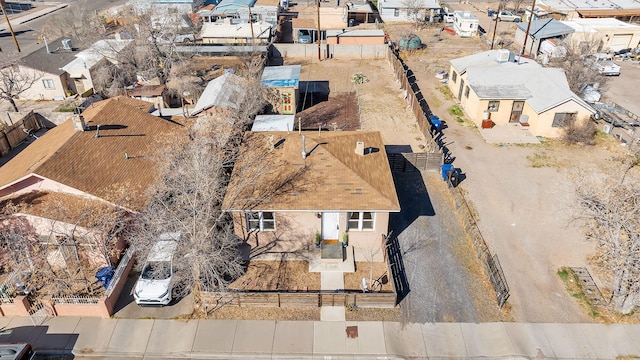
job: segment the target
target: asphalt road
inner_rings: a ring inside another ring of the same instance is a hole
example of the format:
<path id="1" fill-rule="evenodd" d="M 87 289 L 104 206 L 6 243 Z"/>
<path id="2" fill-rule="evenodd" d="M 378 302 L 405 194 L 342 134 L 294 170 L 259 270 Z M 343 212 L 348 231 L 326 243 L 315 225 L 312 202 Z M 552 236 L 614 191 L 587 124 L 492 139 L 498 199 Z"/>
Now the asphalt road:
<path id="1" fill-rule="evenodd" d="M 68 7 L 46 15 L 23 24 L 14 24 L 12 21 L 12 26 L 21 49 L 22 56 L 31 53 L 43 45 L 38 42 L 39 34 L 42 34 L 44 26 L 52 17 L 62 15 L 68 15 L 72 14 L 71 8 L 75 6 L 82 6 L 86 10 L 93 12 L 97 11 L 100 12 L 109 8 L 126 3 L 126 0 L 104 0 L 98 1 L 76 0 L 67 0 Z M 0 32 L 0 46 L 3 56 L 19 54 L 8 29 Z M 38 7 L 44 7 L 43 2 L 28 2 Z M 4 23 L 4 16 L 2 20 Z"/>

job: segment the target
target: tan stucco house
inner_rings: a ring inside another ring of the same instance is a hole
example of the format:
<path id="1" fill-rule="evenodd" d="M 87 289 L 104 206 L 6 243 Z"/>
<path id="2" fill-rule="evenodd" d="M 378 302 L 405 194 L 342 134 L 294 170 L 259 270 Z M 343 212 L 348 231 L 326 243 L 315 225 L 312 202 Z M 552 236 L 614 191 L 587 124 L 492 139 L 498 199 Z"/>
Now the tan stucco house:
<path id="1" fill-rule="evenodd" d="M 346 246 L 354 255 L 355 261 L 383 261 L 382 241 L 388 230 L 390 213 L 401 211 L 384 146 L 379 132 L 348 131 L 336 132 L 247 132 L 239 160 L 236 164 L 223 204 L 223 209 L 232 213 L 235 233 L 249 244 L 254 253 L 266 248 L 272 253 L 288 253 L 292 259 L 298 256 L 315 256 L 307 250 L 320 246 Z M 317 256 L 324 257 L 324 251 Z"/>
<path id="2" fill-rule="evenodd" d="M 449 79 L 448 86 L 470 119 L 479 127 L 487 117 L 497 126 L 514 123 L 528 128 L 533 135 L 554 138 L 562 135 L 562 127 L 570 121 L 587 121 L 596 111 L 570 90 L 563 69 L 544 67 L 530 59 L 524 58 L 519 59 L 507 50 L 492 50 L 455 59 L 450 61 Z"/>
<path id="3" fill-rule="evenodd" d="M 119 52 L 132 42 L 129 40 L 100 40 L 84 50 L 75 47 L 71 39 L 62 38 L 45 44 L 45 46 L 25 56 L 20 63 L 20 71 L 34 74 L 38 79 L 29 89 L 20 94 L 20 98 L 34 100 L 63 100 L 67 97 L 77 94 L 86 95 L 93 93 L 95 72 L 100 66 L 107 65 L 118 66 L 116 58 Z"/>

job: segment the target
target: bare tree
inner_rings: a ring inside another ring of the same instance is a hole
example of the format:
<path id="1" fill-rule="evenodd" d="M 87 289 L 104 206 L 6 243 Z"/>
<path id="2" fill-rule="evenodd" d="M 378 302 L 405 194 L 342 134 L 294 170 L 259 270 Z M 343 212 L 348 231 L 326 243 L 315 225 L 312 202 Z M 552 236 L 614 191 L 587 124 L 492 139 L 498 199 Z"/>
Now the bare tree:
<path id="1" fill-rule="evenodd" d="M 423 0 L 403 0 L 402 3 L 403 8 L 407 10 L 407 15 L 414 23 L 415 28 L 418 29 L 419 21 L 424 18 L 425 10 L 425 5 Z"/>
<path id="2" fill-rule="evenodd" d="M 611 171 L 603 176 L 598 176 L 581 173 L 576 176 L 576 196 L 578 207 L 578 213 L 573 217 L 585 223 L 587 239 L 597 242 L 597 252 L 594 258 L 595 265 L 601 267 L 609 276 L 609 281 L 612 285 L 611 295 L 613 302 L 613 308 L 617 311 L 628 315 L 640 303 L 640 194 L 637 189 L 640 184 L 636 171 L 635 176 L 619 176 L 638 169 L 631 169 L 638 162 L 634 160 Z"/>
<path id="3" fill-rule="evenodd" d="M 6 100 L 11 104 L 15 112 L 18 112 L 19 110 L 15 101 L 21 94 L 28 90 L 42 77 L 42 73 L 31 69 L 21 69 L 17 59 L 7 58 L 0 61 L 0 101 Z"/>
<path id="4" fill-rule="evenodd" d="M 0 242 L 5 267 L 12 270 L 18 270 L 28 275 L 23 279 L 31 290 L 41 294 L 58 295 L 92 294 L 96 287 L 94 275 L 97 268 L 110 264 L 117 259 L 124 246 L 124 240 L 121 235 L 128 211 L 122 207 L 107 202 L 57 194 L 38 193 L 24 195 L 3 202 L 4 216 L 0 222 Z"/>
<path id="5" fill-rule="evenodd" d="M 564 70 L 567 81 L 571 90 L 576 94 L 580 95 L 586 85 L 598 84 L 598 89 L 605 90 L 607 83 L 607 77 L 601 75 L 585 61 L 587 55 L 595 52 L 599 44 L 599 40 L 591 40 L 578 43 L 564 44 L 567 52 L 565 57 L 552 58 L 549 63 L 550 66 L 562 68 Z"/>

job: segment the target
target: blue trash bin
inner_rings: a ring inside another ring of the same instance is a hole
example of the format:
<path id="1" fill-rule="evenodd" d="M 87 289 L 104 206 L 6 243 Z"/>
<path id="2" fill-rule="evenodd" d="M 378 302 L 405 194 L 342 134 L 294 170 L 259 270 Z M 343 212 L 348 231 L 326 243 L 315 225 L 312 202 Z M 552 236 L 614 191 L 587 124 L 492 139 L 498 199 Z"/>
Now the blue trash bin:
<path id="1" fill-rule="evenodd" d="M 100 268 L 97 272 L 95 276 L 99 281 L 103 283 L 103 286 L 107 289 L 110 282 L 114 274 L 115 270 L 116 269 L 112 266 L 108 266 L 106 267 Z"/>
<path id="2" fill-rule="evenodd" d="M 449 172 L 453 170 L 454 168 L 453 164 L 443 164 L 442 166 L 441 164 L 442 177 L 444 181 L 446 181 L 448 180 Z"/>

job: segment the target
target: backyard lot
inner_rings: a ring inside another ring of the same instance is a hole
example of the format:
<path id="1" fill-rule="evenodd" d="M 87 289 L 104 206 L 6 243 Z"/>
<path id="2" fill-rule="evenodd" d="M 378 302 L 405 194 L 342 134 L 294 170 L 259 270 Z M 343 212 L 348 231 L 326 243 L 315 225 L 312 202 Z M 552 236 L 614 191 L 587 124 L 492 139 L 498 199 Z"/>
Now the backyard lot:
<path id="1" fill-rule="evenodd" d="M 436 173 L 425 175 L 424 180 L 419 172 L 409 173 L 395 173 L 394 177 L 402 209 L 401 213 L 391 215 L 391 227 L 399 243 L 410 290 L 401 303 L 403 314 L 408 321 L 423 322 L 453 321 L 468 322 L 509 320 L 508 313 L 498 311 L 493 292 L 488 285 L 482 269 L 469 242 L 462 231 L 443 182 Z M 352 74 L 357 71 L 366 75 L 370 82 L 357 86 L 363 130 L 380 130 L 387 149 L 419 152 L 426 141 L 417 129 L 414 118 L 407 107 L 403 95 L 386 60 L 346 61 L 331 60 L 302 65 L 301 81 L 328 81 L 332 92 L 341 92 L 354 87 L 349 81 Z"/>

